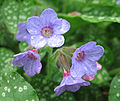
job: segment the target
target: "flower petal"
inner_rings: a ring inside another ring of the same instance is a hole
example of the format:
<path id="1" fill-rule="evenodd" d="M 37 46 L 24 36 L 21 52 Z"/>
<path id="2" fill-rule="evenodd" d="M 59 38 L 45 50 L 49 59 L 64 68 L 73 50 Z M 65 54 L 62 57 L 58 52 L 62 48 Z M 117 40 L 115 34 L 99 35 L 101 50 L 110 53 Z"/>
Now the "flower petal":
<path id="1" fill-rule="evenodd" d="M 36 58 L 37 59 L 32 59 L 28 57 L 26 57 L 26 59 L 24 61 L 24 70 L 28 76 L 34 76 L 37 72 L 37 74 L 41 72 L 40 71 L 42 67 L 41 63 L 40 62 L 40 58 L 39 54 L 38 54 L 34 52 L 29 52 L 32 53 Z"/>
<path id="2" fill-rule="evenodd" d="M 47 43 L 47 41 L 43 36 L 39 35 L 33 35 L 35 36 L 31 36 L 31 45 L 38 49 L 44 47 Z"/>
<path id="3" fill-rule="evenodd" d="M 92 81 L 95 77 L 95 75 L 91 76 L 84 75 L 83 78 L 84 79 L 89 79 L 87 80 Z"/>
<path id="4" fill-rule="evenodd" d="M 82 51 L 89 50 L 94 48 L 96 46 L 96 42 L 92 41 L 90 42 L 89 42 L 84 45 L 83 45 L 79 48 L 81 52 Z"/>
<path id="5" fill-rule="evenodd" d="M 81 64 L 83 64 L 83 67 L 80 68 L 84 68 L 85 72 L 86 75 L 91 76 L 95 75 L 97 71 L 97 65 L 95 61 L 92 61 L 88 59 L 84 59 L 86 60 L 81 61 Z"/>
<path id="6" fill-rule="evenodd" d="M 86 81 L 82 80 L 84 79 L 78 78 L 74 78 L 71 76 L 67 76 L 65 77 L 64 77 L 60 85 L 55 88 L 54 91 L 55 91 L 57 96 L 64 92 L 66 89 L 66 91 L 70 91 L 75 92 L 80 89 L 81 86 L 86 86 L 90 85 L 90 83 Z"/>
<path id="7" fill-rule="evenodd" d="M 46 9 L 42 12 L 42 13 L 40 17 L 40 18 L 42 22 L 42 23 L 45 27 L 48 26 L 52 25 L 56 20 L 57 19 L 58 19 L 56 12 L 52 9 L 50 8 Z"/>
<path id="8" fill-rule="evenodd" d="M 34 17 L 30 17 L 27 21 L 27 28 L 28 32 L 32 35 L 39 34 L 41 34 L 41 30 L 43 26 L 42 25 L 39 17 L 37 16 L 32 16 Z"/>
<path id="9" fill-rule="evenodd" d="M 64 43 L 64 36 L 60 35 L 54 35 L 48 39 L 48 46 L 53 47 L 59 47 L 63 45 Z"/>
<path id="10" fill-rule="evenodd" d="M 70 27 L 70 23 L 64 19 L 60 19 L 56 20 L 53 26 L 53 30 L 54 34 L 63 34 L 69 31 Z"/>
<path id="11" fill-rule="evenodd" d="M 102 69 L 102 65 L 97 62 L 96 61 L 97 66 L 97 70 L 101 70 Z"/>
<path id="12" fill-rule="evenodd" d="M 94 47 L 89 50 L 85 50 L 85 57 L 93 61 L 97 61 L 103 56 L 104 52 L 104 48 L 102 46 L 98 45 Z"/>
<path id="13" fill-rule="evenodd" d="M 26 25 L 26 23 L 19 23 L 17 27 L 18 27 L 18 31 L 16 37 L 17 40 L 20 41 L 26 41 L 29 45 L 30 43 L 30 35 L 27 30 Z"/>
<path id="14" fill-rule="evenodd" d="M 24 65 L 24 61 L 26 53 L 25 51 L 24 53 L 20 53 L 13 56 L 16 57 L 12 62 L 12 64 L 16 66 L 21 67 Z"/>
<path id="15" fill-rule="evenodd" d="M 70 73 L 72 77 L 77 78 L 75 77 L 81 78 L 85 73 L 86 72 L 84 68 L 83 69 L 83 64 L 78 64 L 80 63 L 76 62 L 73 64 L 72 65 L 70 69 Z"/>
<path id="16" fill-rule="evenodd" d="M 58 96 L 64 92 L 65 90 L 65 86 L 61 87 L 62 86 L 57 86 L 54 90 L 55 93 L 56 91 L 56 96 Z"/>

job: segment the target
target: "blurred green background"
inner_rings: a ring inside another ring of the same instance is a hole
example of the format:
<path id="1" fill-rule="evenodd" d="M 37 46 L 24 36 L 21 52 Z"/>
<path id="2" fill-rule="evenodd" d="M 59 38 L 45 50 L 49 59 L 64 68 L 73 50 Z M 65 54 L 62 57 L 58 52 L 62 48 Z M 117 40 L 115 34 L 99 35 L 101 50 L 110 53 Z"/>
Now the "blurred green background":
<path id="1" fill-rule="evenodd" d="M 116 4 L 117 0 L 0 0 L 0 101 L 120 101 L 120 23 L 120 5 Z M 56 50 L 49 47 L 45 47 L 41 50 L 40 54 L 43 67 L 41 74 L 37 75 L 33 77 L 28 77 L 24 72 L 22 68 L 16 67 L 11 64 L 12 59 L 14 54 L 16 54 L 20 52 L 24 52 L 28 45 L 26 42 L 18 42 L 16 39 L 17 28 L 17 24 L 21 22 L 26 22 L 28 17 L 35 16 L 40 16 L 41 12 L 47 8 L 51 8 L 55 10 L 60 18 L 63 18 L 69 21 L 71 25 L 71 30 L 64 35 L 66 40 L 64 46 L 71 46 L 77 48 L 86 43 L 90 41 L 95 41 L 106 49 L 103 57 L 98 61 L 102 66 L 102 70 L 98 71 L 93 81 L 91 81 L 91 85 L 87 87 L 81 87 L 80 90 L 74 93 L 66 92 L 57 97 L 55 96 L 54 89 L 60 82 L 62 78 L 62 73 L 57 69 L 56 64 L 56 59 L 51 58 L 51 53 Z M 76 10 L 78 14 L 74 13 Z"/>

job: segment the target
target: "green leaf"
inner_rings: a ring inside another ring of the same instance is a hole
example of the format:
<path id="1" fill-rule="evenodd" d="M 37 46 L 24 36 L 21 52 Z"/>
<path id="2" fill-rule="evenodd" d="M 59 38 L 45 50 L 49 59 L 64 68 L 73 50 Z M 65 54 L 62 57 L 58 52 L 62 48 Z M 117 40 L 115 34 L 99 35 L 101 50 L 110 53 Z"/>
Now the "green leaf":
<path id="1" fill-rule="evenodd" d="M 0 101 L 39 101 L 36 93 L 30 84 L 25 81 L 18 73 L 14 72 L 5 72 L 8 70 L 6 69 L 4 73 L 2 75 L 2 84 L 0 88 Z"/>
<path id="2" fill-rule="evenodd" d="M 53 1 L 47 0 L 35 0 L 36 4 L 39 5 L 39 7 L 38 5 L 39 9 L 43 10 L 47 8 L 51 8 L 55 10 L 56 12 L 58 10 L 57 7 L 54 6 Z M 39 13 L 38 17 L 40 15 Z M 38 12 L 39 12 L 39 11 L 38 10 Z"/>
<path id="3" fill-rule="evenodd" d="M 78 99 L 80 100 L 78 101 L 106 101 L 105 97 L 103 96 L 101 90 L 95 85 L 91 84 L 90 86 L 84 87 L 86 86 L 81 87 L 79 91 L 75 92 L 75 98 Z"/>
<path id="4" fill-rule="evenodd" d="M 96 6 L 94 7 L 89 7 L 82 9 L 81 14 L 82 15 L 80 15 L 82 19 L 87 21 L 96 23 L 106 21 L 112 22 L 116 22 L 120 23 L 120 16 L 119 18 L 120 14 L 120 9 L 119 11 L 120 7 L 105 6 Z"/>
<path id="5" fill-rule="evenodd" d="M 110 86 L 109 97 L 109 101 L 120 101 L 120 73 L 118 73 L 113 79 Z"/>
<path id="6" fill-rule="evenodd" d="M 83 20 L 93 23 L 96 23 L 105 21 L 112 22 L 116 22 L 120 23 L 120 16 L 119 18 L 120 14 L 120 9 L 119 11 L 120 7 L 119 6 L 115 7 L 111 6 L 95 6 L 91 7 L 93 6 L 89 6 L 87 7 L 83 7 L 83 9 L 79 12 L 82 14 L 78 15 L 67 15 L 63 14 L 63 15 L 61 14 L 58 16 L 62 17 L 62 16 L 68 20 L 69 22 L 70 20 L 71 25 L 77 27 L 75 26 L 80 26 L 82 24 Z M 73 23 L 74 21 L 74 25 Z"/>
<path id="7" fill-rule="evenodd" d="M 12 58 L 14 54 L 11 50 L 4 48 L 0 48 L 0 62 L 1 60 L 0 67 L 0 77 L 2 77 L 2 73 L 4 73 L 7 67 L 7 71 L 16 71 L 17 68 L 14 66 L 13 65 L 11 62 L 12 62 L 13 58 Z M 1 78 L 0 80 L 0 85 L 1 83 Z"/>
<path id="8" fill-rule="evenodd" d="M 92 82 L 96 84 L 104 84 L 110 80 L 111 80 L 111 78 L 108 73 L 106 69 L 103 67 L 102 68 L 102 69 L 97 71 L 97 72 L 93 81 Z"/>
<path id="9" fill-rule="evenodd" d="M 13 63 L 11 63 L 13 59 L 12 58 L 14 54 L 12 51 L 5 48 L 0 48 L 0 62 L 1 60 L 0 69 L 0 87 L 1 85 L 0 90 L 0 101 L 20 101 L 24 100 L 24 101 L 28 100 L 39 101 L 37 96 L 35 92 L 31 86 L 16 72 L 14 71 L 16 71 L 16 67 L 11 64 Z M 21 96 L 23 97 L 20 97 Z"/>
<path id="10" fill-rule="evenodd" d="M 1 60 L 0 69 L 0 73 L 2 73 L 4 68 L 7 68 L 8 70 L 15 71 L 17 69 L 11 64 L 13 63 L 11 63 L 13 59 L 12 58 L 14 54 L 11 50 L 4 48 L 0 48 L 0 62 Z"/>
<path id="11" fill-rule="evenodd" d="M 77 2 L 78 3 L 82 3 L 88 5 L 109 5 L 110 6 L 115 5 L 117 0 L 71 0 Z"/>
<path id="12" fill-rule="evenodd" d="M 5 40 L 5 35 L 4 26 L 0 24 L 0 45 L 2 46 L 6 46 L 7 44 L 7 42 Z"/>
<path id="13" fill-rule="evenodd" d="M 16 34 L 17 30 L 17 24 L 21 22 L 26 22 L 27 18 L 33 15 L 32 4 L 33 4 L 33 0 L 28 0 L 30 1 L 26 0 L 23 0 L 23 2 L 19 2 L 19 3 L 15 1 L 17 0 L 11 0 L 13 1 L 9 0 L 5 0 L 5 1 L 2 6 L 2 13 L 4 21 L 7 27 L 10 32 Z"/>
<path id="14" fill-rule="evenodd" d="M 105 45 L 101 45 L 104 47 L 104 52 L 103 56 L 99 61 L 101 65 L 106 66 L 104 67 L 109 69 L 111 64 L 113 63 L 114 57 L 113 53 L 109 47 Z"/>
<path id="15" fill-rule="evenodd" d="M 17 47 L 16 47 L 18 42 L 14 39 L 14 35 L 8 32 L 8 30 L 6 30 L 6 26 L 5 28 L 3 21 L 1 25 L 0 23 L 0 45 L 3 46 L 10 47 L 8 48 L 15 49 L 15 51 Z M 9 41 L 9 45 L 8 43 Z"/>
<path id="16" fill-rule="evenodd" d="M 65 92 L 59 96 L 56 96 L 54 90 L 55 87 L 59 85 L 59 84 L 48 79 L 41 75 L 36 75 L 33 77 L 32 78 L 30 82 L 31 84 L 35 89 L 39 97 L 39 101 L 75 101 L 75 100 L 72 94 L 67 92 Z"/>
<path id="17" fill-rule="evenodd" d="M 119 67 L 120 65 L 120 51 L 119 53 L 120 49 L 120 41 L 118 37 L 116 37 L 110 40 L 110 45 L 111 49 L 114 54 L 113 53 L 114 57 L 114 62 L 111 67 L 113 68 L 111 69 L 115 69 L 115 67 Z"/>

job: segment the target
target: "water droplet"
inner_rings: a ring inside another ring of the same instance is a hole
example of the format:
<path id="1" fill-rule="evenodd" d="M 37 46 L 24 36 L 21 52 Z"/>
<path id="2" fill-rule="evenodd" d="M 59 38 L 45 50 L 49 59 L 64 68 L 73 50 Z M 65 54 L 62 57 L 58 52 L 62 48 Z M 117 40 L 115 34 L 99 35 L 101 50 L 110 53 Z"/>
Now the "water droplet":
<path id="1" fill-rule="evenodd" d="M 118 92 L 116 95 L 118 98 L 120 95 Z"/>
<path id="2" fill-rule="evenodd" d="M 23 88 L 21 87 L 19 87 L 18 91 L 21 92 L 23 91 Z"/>
<path id="3" fill-rule="evenodd" d="M 2 96 L 5 97 L 5 93 L 3 91 Z"/>

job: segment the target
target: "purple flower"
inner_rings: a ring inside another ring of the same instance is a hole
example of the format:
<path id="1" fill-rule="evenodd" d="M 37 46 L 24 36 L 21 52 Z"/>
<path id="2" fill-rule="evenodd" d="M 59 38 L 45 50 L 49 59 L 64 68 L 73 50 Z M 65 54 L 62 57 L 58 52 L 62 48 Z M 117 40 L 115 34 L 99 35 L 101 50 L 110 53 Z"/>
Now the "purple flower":
<path id="1" fill-rule="evenodd" d="M 95 77 L 95 75 L 89 76 L 86 75 L 86 73 L 83 77 L 84 80 L 87 79 L 90 81 L 92 81 Z M 98 70 L 102 69 L 102 65 L 101 65 L 97 62 L 96 61 L 97 66 L 97 70 Z"/>
<path id="2" fill-rule="evenodd" d="M 26 52 L 22 53 L 20 53 L 13 56 L 16 57 L 12 62 L 13 65 L 20 67 L 24 66 L 24 71 L 25 71 L 27 75 L 32 76 L 34 76 L 36 73 L 39 74 L 42 67 L 42 64 L 40 62 L 40 55 L 38 53 L 37 54 L 35 50 L 30 51 L 32 50 Z"/>
<path id="3" fill-rule="evenodd" d="M 120 0 L 119 0 L 115 3 L 119 5 L 120 4 Z"/>
<path id="4" fill-rule="evenodd" d="M 25 41 L 30 45 L 31 44 L 30 40 L 31 38 L 29 32 L 28 33 L 26 23 L 19 23 L 17 27 L 18 29 L 17 36 L 16 34 L 16 39 L 19 41 Z"/>
<path id="5" fill-rule="evenodd" d="M 36 16 L 30 17 L 27 21 L 27 30 L 29 33 L 31 37 L 31 45 L 38 49 L 43 47 L 48 44 L 48 46 L 53 47 L 59 47 L 63 45 L 64 43 L 64 39 L 63 35 L 60 35 L 66 33 L 70 28 L 70 23 L 64 19 L 58 18 L 56 12 L 53 10 L 49 8 L 47 9 L 45 9 L 42 13 L 40 17 Z"/>
<path id="6" fill-rule="evenodd" d="M 86 74 L 88 76 L 92 76 L 96 74 L 97 70 L 97 66 L 96 62 L 102 57 L 104 52 L 104 48 L 102 46 L 98 45 L 96 45 L 96 42 L 91 41 L 77 49 L 76 50 L 73 55 L 72 60 L 72 66 L 70 70 L 71 75 L 74 77 L 81 77 Z"/>
<path id="7" fill-rule="evenodd" d="M 70 74 L 70 72 L 65 73 L 63 75 L 63 79 L 60 85 L 55 88 L 54 91 L 56 92 L 56 96 L 58 96 L 65 91 L 68 91 L 75 92 L 80 89 L 81 86 L 86 86 L 90 85 L 90 83 L 83 80 L 84 79 L 78 78 L 73 78 Z"/>

